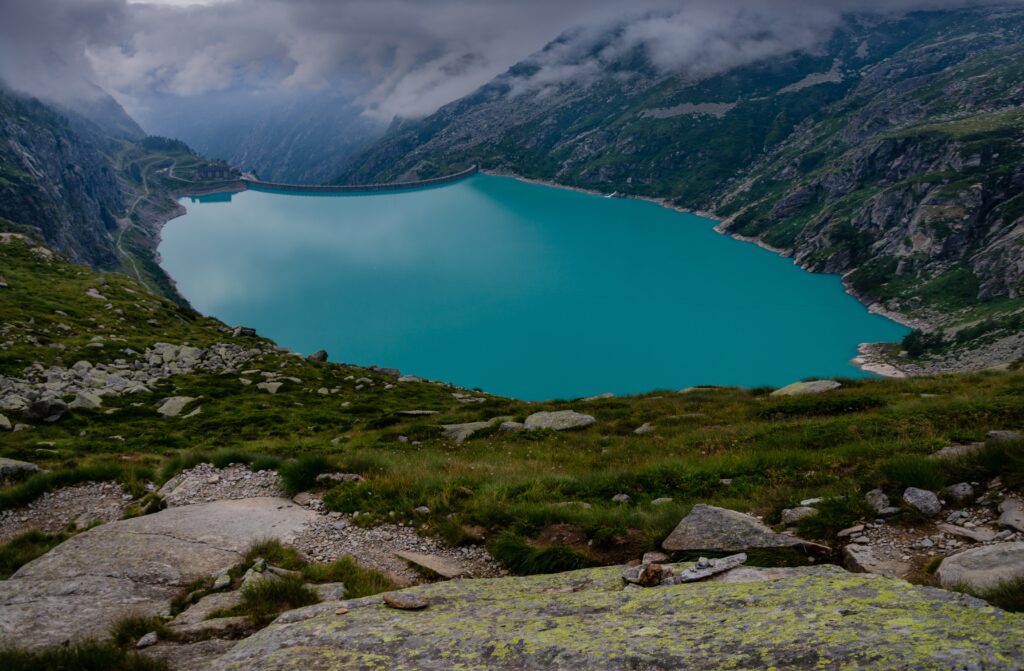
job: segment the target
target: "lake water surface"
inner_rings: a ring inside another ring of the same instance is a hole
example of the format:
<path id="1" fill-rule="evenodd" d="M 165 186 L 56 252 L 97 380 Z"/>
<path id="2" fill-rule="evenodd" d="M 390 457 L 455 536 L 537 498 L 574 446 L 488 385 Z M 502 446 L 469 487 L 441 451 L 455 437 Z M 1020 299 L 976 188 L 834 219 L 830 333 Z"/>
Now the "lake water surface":
<path id="1" fill-rule="evenodd" d="M 753 386 L 780 385 L 811 376 L 863 376 L 850 362 L 860 342 L 899 340 L 907 329 L 873 313 L 845 293 L 838 277 L 810 274 L 775 254 L 713 232 L 713 221 L 636 200 L 612 199 L 481 174 L 449 186 L 394 193 L 347 195 L 300 195 L 249 191 L 204 202 L 184 199 L 188 214 L 167 224 L 159 250 L 165 269 L 195 308 L 229 323 L 248 326 L 303 354 L 325 348 L 333 361 L 400 368 L 407 373 L 525 399 L 572 398 L 607 392 L 623 394 L 704 384 Z"/>

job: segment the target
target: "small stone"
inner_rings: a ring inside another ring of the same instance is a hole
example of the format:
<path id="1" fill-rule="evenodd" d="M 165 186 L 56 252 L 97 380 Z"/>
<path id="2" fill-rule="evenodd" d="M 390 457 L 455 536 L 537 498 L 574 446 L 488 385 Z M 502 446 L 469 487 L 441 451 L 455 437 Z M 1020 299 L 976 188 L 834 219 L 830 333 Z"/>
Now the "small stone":
<path id="1" fill-rule="evenodd" d="M 50 399 L 42 399 L 35 401 L 29 405 L 27 413 L 27 419 L 32 422 L 37 422 L 54 423 L 63 417 L 69 406 L 59 399 Z"/>
<path id="2" fill-rule="evenodd" d="M 999 504 L 999 510 L 1001 514 L 998 521 L 1001 526 L 1021 532 L 1024 532 L 1024 502 L 1014 499 L 1008 499 Z"/>
<path id="3" fill-rule="evenodd" d="M 429 515 L 431 511 L 429 507 L 424 505 L 414 508 L 414 512 L 423 515 Z"/>
<path id="4" fill-rule="evenodd" d="M 651 506 L 658 506 L 665 505 L 669 504 L 673 502 L 673 498 L 669 497 L 660 497 L 651 501 Z"/>
<path id="5" fill-rule="evenodd" d="M 213 589 L 218 591 L 226 588 L 230 586 L 231 582 L 231 578 L 228 572 L 225 571 L 218 574 L 214 580 Z"/>
<path id="6" fill-rule="evenodd" d="M 882 510 L 891 507 L 890 499 L 882 489 L 875 489 L 866 493 L 865 497 L 868 503 L 876 512 L 881 513 Z"/>
<path id="7" fill-rule="evenodd" d="M 848 537 L 859 533 L 863 531 L 866 526 L 862 524 L 858 524 L 839 531 L 836 535 L 840 538 Z"/>
<path id="8" fill-rule="evenodd" d="M 284 385 L 280 382 L 263 382 L 256 385 L 257 388 L 270 394 L 276 394 L 279 389 Z"/>
<path id="9" fill-rule="evenodd" d="M 308 506 L 312 499 L 312 495 L 308 492 L 301 492 L 293 496 L 292 501 L 298 505 L 303 506 Z"/>
<path id="10" fill-rule="evenodd" d="M 181 396 L 175 396 L 164 400 L 158 408 L 156 412 L 166 418 L 177 417 L 184 409 L 188 404 L 195 400 L 193 397 Z"/>
<path id="11" fill-rule="evenodd" d="M 930 491 L 913 487 L 908 487 L 903 494 L 903 501 L 912 508 L 929 517 L 932 517 L 938 514 L 942 508 L 941 502 L 936 494 Z"/>
<path id="12" fill-rule="evenodd" d="M 390 592 L 384 594 L 382 597 L 383 602 L 389 607 L 401 610 L 420 610 L 428 607 L 429 603 L 426 599 L 418 595 L 399 592 Z"/>
<path id="13" fill-rule="evenodd" d="M 815 380 L 811 381 L 794 383 L 772 392 L 770 396 L 779 397 L 821 393 L 837 389 L 841 387 L 841 383 L 831 380 Z"/>
<path id="14" fill-rule="evenodd" d="M 632 498 L 627 494 L 623 493 L 619 493 L 612 497 L 612 502 L 627 505 L 632 503 Z"/>
<path id="15" fill-rule="evenodd" d="M 155 631 L 151 631 L 140 638 L 136 644 L 136 648 L 142 649 L 158 644 L 159 640 L 157 633 Z"/>
<path id="16" fill-rule="evenodd" d="M 11 431 L 13 427 L 9 419 L 5 415 L 0 414 L 0 430 Z"/>
<path id="17" fill-rule="evenodd" d="M 309 361 L 316 362 L 326 362 L 328 359 L 328 354 L 325 350 L 321 349 L 311 354 L 307 357 Z"/>
<path id="18" fill-rule="evenodd" d="M 526 430 L 525 426 L 523 423 L 512 421 L 505 421 L 500 424 L 499 429 L 501 432 L 516 433 L 521 432 Z"/>
<path id="19" fill-rule="evenodd" d="M 654 425 L 648 422 L 646 422 L 632 432 L 636 435 L 646 435 L 655 432 L 656 428 Z"/>
<path id="20" fill-rule="evenodd" d="M 786 525 L 792 525 L 810 517 L 817 516 L 818 512 L 815 508 L 804 506 L 790 509 L 784 509 L 781 513 L 781 522 Z"/>
<path id="21" fill-rule="evenodd" d="M 348 613 L 350 609 L 346 608 L 341 607 L 343 608 L 337 608 L 335 611 L 335 615 L 344 615 Z"/>

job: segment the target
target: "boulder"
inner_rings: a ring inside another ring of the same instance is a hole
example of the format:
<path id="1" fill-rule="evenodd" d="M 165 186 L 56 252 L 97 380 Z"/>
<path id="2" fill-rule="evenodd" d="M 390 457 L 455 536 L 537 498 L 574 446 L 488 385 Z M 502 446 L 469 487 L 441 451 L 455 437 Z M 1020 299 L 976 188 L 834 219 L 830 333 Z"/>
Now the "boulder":
<path id="1" fill-rule="evenodd" d="M 318 362 L 326 362 L 328 359 L 328 354 L 325 350 L 321 349 L 311 354 L 307 357 L 309 361 Z"/>
<path id="2" fill-rule="evenodd" d="M 256 336 L 256 330 L 252 328 L 248 327 L 240 327 L 233 328 L 232 337 L 252 337 Z"/>
<path id="3" fill-rule="evenodd" d="M 512 421 L 505 421 L 500 424 L 499 429 L 500 431 L 508 433 L 517 433 L 525 431 L 525 426 L 523 423 Z"/>
<path id="4" fill-rule="evenodd" d="M 816 552 L 829 550 L 823 546 L 802 540 L 793 536 L 776 533 L 755 518 L 740 512 L 698 503 L 661 544 L 664 549 L 670 551 L 742 552 L 747 550 L 801 547 Z"/>
<path id="5" fill-rule="evenodd" d="M 20 480 L 40 471 L 39 467 L 35 464 L 23 461 L 0 457 L 0 481 L 7 481 Z"/>
<path id="6" fill-rule="evenodd" d="M 1024 502 L 1016 499 L 1006 499 L 999 505 L 1000 517 L 998 521 L 1001 526 L 1020 532 L 1024 532 Z"/>
<path id="7" fill-rule="evenodd" d="M 943 495 L 948 499 L 956 503 L 963 503 L 968 502 L 973 499 L 975 495 L 974 489 L 969 483 L 963 482 L 946 487 L 943 491 Z"/>
<path id="8" fill-rule="evenodd" d="M 0 430 L 11 431 L 13 427 L 9 419 L 5 415 L 0 414 Z"/>
<path id="9" fill-rule="evenodd" d="M 525 430 L 531 430 L 547 429 L 559 431 L 585 428 L 596 422 L 593 416 L 576 412 L 571 410 L 563 410 L 551 412 L 540 412 L 532 414 L 525 419 Z"/>
<path id="10" fill-rule="evenodd" d="M 647 589 L 623 589 L 622 567 L 604 567 L 557 574 L 487 580 L 446 581 L 395 592 L 384 598 L 394 602 L 398 595 L 430 604 L 430 609 L 408 613 L 391 610 L 379 596 L 312 606 L 286 613 L 271 625 L 239 643 L 210 666 L 210 671 L 292 671 L 296 669 L 493 669 L 499 671 L 531 669 L 607 671 L 629 669 L 789 669 L 840 668 L 883 669 L 1006 669 L 1024 666 L 1024 618 L 992 608 L 972 597 L 886 578 L 849 573 L 835 566 L 729 571 L 734 580 L 712 580 Z"/>
<path id="11" fill-rule="evenodd" d="M 833 380 L 812 380 L 814 381 L 796 382 L 776 390 L 770 394 L 774 397 L 782 397 L 821 393 L 833 390 L 842 387 L 841 383 Z"/>
<path id="12" fill-rule="evenodd" d="M 347 591 L 345 584 L 340 582 L 335 582 L 331 583 L 324 583 L 312 585 L 312 588 L 323 602 L 339 601 L 345 598 Z"/>
<path id="13" fill-rule="evenodd" d="M 19 569 L 9 580 L 0 581 L 0 641 L 18 641 L 31 646 L 57 645 L 65 641 L 106 636 L 111 620 L 130 613 L 156 617 L 168 613 L 170 599 L 190 583 L 236 564 L 253 541 L 274 538 L 288 543 L 316 516 L 285 499 L 265 497 L 174 507 L 149 515 L 104 524 L 77 535 Z"/>
<path id="14" fill-rule="evenodd" d="M 196 399 L 192 397 L 182 396 L 175 396 L 165 399 L 161 404 L 156 411 L 165 418 L 178 417 L 188 404 Z"/>
<path id="15" fill-rule="evenodd" d="M 936 494 L 930 491 L 913 487 L 909 487 L 904 491 L 902 499 L 908 506 L 929 517 L 933 517 L 941 512 L 942 506 L 941 502 Z"/>
<path id="16" fill-rule="evenodd" d="M 953 445 L 947 446 L 930 455 L 929 458 L 934 459 L 943 460 L 947 459 L 952 460 L 976 454 L 985 448 L 985 443 L 975 443 L 963 445 Z"/>
<path id="17" fill-rule="evenodd" d="M 936 572 L 940 584 L 947 588 L 962 588 L 983 592 L 1007 582 L 1024 579 L 1024 542 L 1014 542 L 976 547 L 945 558 L 940 565 Z"/>
<path id="18" fill-rule="evenodd" d="M 264 391 L 271 394 L 276 394 L 279 389 L 283 386 L 283 382 L 263 382 L 256 385 L 257 389 Z"/>
<path id="19" fill-rule="evenodd" d="M 1024 435 L 1020 431 L 1004 430 L 995 430 L 987 433 L 986 437 L 987 443 L 1015 443 L 1024 441 Z"/>
<path id="20" fill-rule="evenodd" d="M 87 409 L 92 410 L 99 409 L 102 405 L 102 398 L 97 394 L 87 391 L 78 391 L 75 398 L 69 405 L 70 409 Z"/>
<path id="21" fill-rule="evenodd" d="M 475 422 L 456 424 L 442 425 L 444 437 L 449 438 L 460 444 L 469 438 L 474 434 L 491 426 L 492 421 Z"/>
<path id="22" fill-rule="evenodd" d="M 51 398 L 45 398 L 34 401 L 28 406 L 27 415 L 27 419 L 31 422 L 37 422 L 54 423 L 63 417 L 69 407 L 61 399 Z"/>
<path id="23" fill-rule="evenodd" d="M 812 517 L 818 514 L 818 510 L 812 507 L 805 506 L 801 506 L 794 508 L 781 510 L 781 522 L 785 525 L 792 525 L 796 524 L 802 520 Z"/>

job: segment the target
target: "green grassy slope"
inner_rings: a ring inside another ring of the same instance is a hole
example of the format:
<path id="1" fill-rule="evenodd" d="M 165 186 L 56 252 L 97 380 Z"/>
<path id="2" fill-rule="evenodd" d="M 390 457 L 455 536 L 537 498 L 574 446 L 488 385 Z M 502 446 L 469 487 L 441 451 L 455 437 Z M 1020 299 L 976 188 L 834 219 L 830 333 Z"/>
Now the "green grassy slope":
<path id="1" fill-rule="evenodd" d="M 922 457 L 947 443 L 980 440 L 988 430 L 1024 427 L 1024 372 L 984 373 L 903 380 L 846 380 L 842 389 L 825 395 L 786 399 L 767 397 L 767 390 L 711 388 L 684 393 L 669 391 L 594 401 L 531 403 L 494 397 L 481 404 L 462 404 L 452 396 L 453 388 L 433 383 L 400 383 L 377 372 L 309 361 L 268 347 L 250 366 L 298 378 L 271 395 L 240 383 L 237 374 L 175 376 L 160 383 L 154 393 L 106 398 L 100 411 L 76 410 L 57 423 L 0 435 L 0 456 L 33 461 L 51 473 L 0 491 L 0 506 L 16 505 L 56 483 L 97 477 L 122 479 L 138 492 L 146 478 L 163 479 L 201 457 L 220 462 L 253 461 L 268 465 L 311 454 L 326 458 L 327 464 L 305 464 L 313 475 L 326 467 L 362 474 L 366 482 L 340 484 L 325 495 L 327 504 L 366 523 L 404 519 L 456 541 L 466 539 L 463 527 L 480 526 L 492 538 L 504 532 L 532 538 L 553 524 L 570 524 L 595 544 L 585 550 L 596 561 L 611 561 L 658 543 L 693 502 L 702 501 L 761 512 L 773 521 L 780 510 L 810 496 L 852 495 L 805 532 L 823 539 L 864 512 L 856 494 L 881 485 L 895 494 L 906 485 L 933 487 L 1004 471 L 1004 478 L 1022 477 L 1021 464 L 1007 465 L 1004 454 L 948 469 Z M 103 286 L 94 272 L 58 259 L 48 260 L 17 240 L 0 245 L 0 264 L 11 288 L 0 290 L 0 375 L 17 376 L 33 364 L 70 366 L 79 360 L 112 361 L 160 341 L 199 346 L 236 341 L 225 326 L 149 294 L 127 277 L 109 273 Z M 583 431 L 510 434 L 488 429 L 460 445 L 443 437 L 440 425 L 508 416 L 519 420 L 536 411 L 565 408 L 593 414 L 598 422 Z M 155 412 L 159 400 L 176 394 L 198 397 L 203 412 L 193 417 L 162 418 Z M 398 411 L 426 409 L 439 413 L 425 417 L 402 416 Z M 109 302 L 87 298 L 86 289 L 99 286 Z M 623 506 L 610 501 L 618 493 L 631 495 L 634 505 Z M 640 437 L 632 432 L 646 421 L 657 429 Z M 86 346 L 97 333 L 105 337 L 102 350 Z M 668 505 L 651 505 L 659 497 L 673 497 Z M 321 395 L 319 388 L 340 388 L 337 394 Z M 428 505 L 429 515 L 414 513 L 413 508 Z M 375 382 L 357 389 L 362 376 Z M 7 413 L 13 423 L 25 421 L 15 413 Z"/>

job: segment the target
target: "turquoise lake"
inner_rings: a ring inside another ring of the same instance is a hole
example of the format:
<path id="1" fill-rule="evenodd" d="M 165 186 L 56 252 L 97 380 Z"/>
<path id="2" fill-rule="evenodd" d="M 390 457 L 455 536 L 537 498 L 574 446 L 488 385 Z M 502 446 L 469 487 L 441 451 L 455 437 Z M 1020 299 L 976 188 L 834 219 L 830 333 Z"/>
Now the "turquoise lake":
<path id="1" fill-rule="evenodd" d="M 641 201 L 609 198 L 479 174 L 456 184 L 412 191 L 351 195 L 309 195 L 248 191 L 230 196 L 182 200 L 189 212 L 166 225 L 159 250 L 165 268 L 194 307 L 229 324 L 251 326 L 285 346 L 306 354 L 324 348 L 333 361 L 398 368 L 407 373 L 524 399 L 573 398 L 608 392 L 626 394 L 699 385 L 777 386 L 808 377 L 866 375 L 850 363 L 860 342 L 899 341 L 906 328 L 872 313 L 845 292 L 838 277 L 808 273 L 775 254 L 716 233 L 710 220 Z"/>

